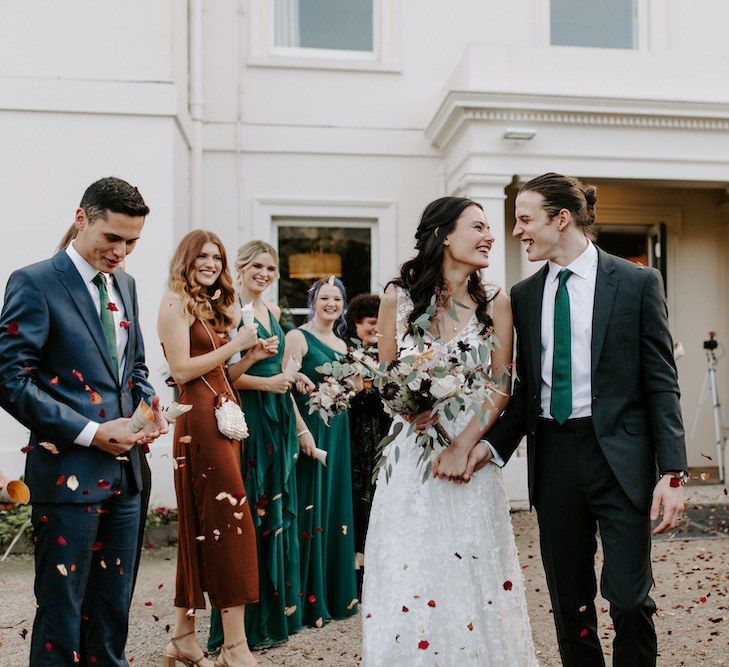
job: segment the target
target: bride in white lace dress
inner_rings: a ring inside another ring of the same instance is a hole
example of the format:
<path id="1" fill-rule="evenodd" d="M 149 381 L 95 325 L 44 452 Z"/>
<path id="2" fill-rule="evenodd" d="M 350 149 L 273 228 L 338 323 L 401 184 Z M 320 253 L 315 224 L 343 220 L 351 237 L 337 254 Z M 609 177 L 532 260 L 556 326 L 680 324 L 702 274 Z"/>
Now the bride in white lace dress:
<path id="1" fill-rule="evenodd" d="M 432 478 L 422 481 L 423 467 L 417 464 L 422 449 L 404 427 L 386 452 L 393 470 L 388 482 L 382 469 L 377 482 L 365 548 L 365 568 L 362 611 L 364 667 L 404 665 L 497 665 L 507 667 L 529 667 L 537 665 L 526 606 L 523 578 L 510 519 L 507 495 L 501 469 L 490 464 L 477 471 L 467 485 Z M 430 333 L 439 353 L 448 357 L 458 353 L 458 344 L 473 343 L 486 333 L 493 315 L 494 332 L 501 344 L 492 353 L 492 369 L 511 365 L 512 323 L 509 300 L 501 291 L 481 284 L 477 270 L 488 266 L 488 253 L 494 240 L 481 206 L 467 199 L 446 197 L 431 203 L 424 212 L 416 234 L 417 257 L 403 265 L 400 278 L 386 290 L 380 312 L 380 360 L 394 360 L 399 348 L 412 346 L 409 323 L 421 315 L 436 290 L 449 292 L 458 313 L 457 321 L 442 313 Z M 440 421 L 452 438 L 482 428 L 477 417 L 461 413 L 454 421 Z M 506 396 L 495 396 L 486 428 L 490 427 L 506 404 Z M 400 451 L 396 462 L 395 447 Z"/>

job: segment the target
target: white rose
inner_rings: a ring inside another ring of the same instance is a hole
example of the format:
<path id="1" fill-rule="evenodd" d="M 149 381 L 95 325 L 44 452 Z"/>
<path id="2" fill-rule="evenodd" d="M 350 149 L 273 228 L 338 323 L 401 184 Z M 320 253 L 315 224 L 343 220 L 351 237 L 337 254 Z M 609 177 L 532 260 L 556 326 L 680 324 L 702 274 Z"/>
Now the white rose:
<path id="1" fill-rule="evenodd" d="M 434 379 L 431 386 L 430 392 L 433 397 L 437 399 L 441 399 L 447 396 L 455 394 L 460 385 L 457 376 L 447 375 L 442 378 Z"/>

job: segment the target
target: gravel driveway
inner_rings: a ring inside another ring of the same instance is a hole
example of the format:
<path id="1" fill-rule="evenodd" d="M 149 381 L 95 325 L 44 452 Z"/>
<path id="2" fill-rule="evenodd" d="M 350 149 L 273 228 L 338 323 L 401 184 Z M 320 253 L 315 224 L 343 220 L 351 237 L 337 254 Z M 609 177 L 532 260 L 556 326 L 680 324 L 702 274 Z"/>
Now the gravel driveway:
<path id="1" fill-rule="evenodd" d="M 729 665 L 729 556 L 727 539 L 700 539 L 685 541 L 675 539 L 655 542 L 653 556 L 656 585 L 653 595 L 659 609 L 656 621 L 660 648 L 659 666 Z M 132 610 L 128 657 L 133 665 L 157 665 L 168 638 L 171 623 L 175 562 L 175 548 L 153 549 L 145 553 Z M 32 557 L 14 556 L 0 566 L 0 666 L 7 667 L 26 666 L 34 607 L 32 588 Z M 255 653 L 262 665 L 356 665 L 359 661 L 361 641 L 359 616 L 340 622 L 333 622 L 321 629 L 305 629 L 283 646 Z M 535 514 L 516 512 L 512 517 L 527 584 L 527 594 L 533 633 L 541 666 L 558 666 L 559 662 L 548 596 L 539 554 Z M 613 635 L 606 603 L 600 598 L 597 602 L 606 657 L 610 655 L 610 643 Z M 203 643 L 206 637 L 208 614 L 204 612 L 198 615 L 199 639 Z"/>

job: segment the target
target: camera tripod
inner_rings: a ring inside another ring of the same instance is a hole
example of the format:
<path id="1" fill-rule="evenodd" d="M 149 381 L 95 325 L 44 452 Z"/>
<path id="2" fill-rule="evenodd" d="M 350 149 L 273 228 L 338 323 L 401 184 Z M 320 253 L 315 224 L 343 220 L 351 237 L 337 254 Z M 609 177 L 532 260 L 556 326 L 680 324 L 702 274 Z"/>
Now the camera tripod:
<path id="1" fill-rule="evenodd" d="M 719 472 L 719 482 L 723 484 L 725 479 L 724 470 L 724 448 L 726 436 L 726 430 L 722 422 L 721 407 L 718 395 L 716 376 L 717 363 L 716 350 L 719 345 L 714 332 L 709 332 L 709 339 L 703 343 L 707 361 L 707 369 L 697 405 L 689 435 L 688 442 L 693 443 L 702 407 L 708 390 L 711 392 L 713 418 L 717 461 Z"/>

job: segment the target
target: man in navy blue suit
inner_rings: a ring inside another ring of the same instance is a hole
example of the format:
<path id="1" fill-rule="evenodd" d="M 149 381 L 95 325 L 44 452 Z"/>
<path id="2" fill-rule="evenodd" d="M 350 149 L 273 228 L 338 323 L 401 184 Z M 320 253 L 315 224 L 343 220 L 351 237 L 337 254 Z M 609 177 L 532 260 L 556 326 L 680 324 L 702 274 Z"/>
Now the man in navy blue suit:
<path id="1" fill-rule="evenodd" d="M 33 666 L 79 664 L 128 665 L 124 653 L 137 552 L 142 479 L 139 447 L 168 430 L 148 379 L 134 279 L 118 267 L 134 248 L 149 210 L 138 190 L 119 178 L 103 178 L 88 187 L 75 214 L 77 235 L 73 243 L 50 259 L 16 270 L 8 281 L 0 324 L 0 405 L 32 432 L 26 466 L 26 480 L 32 491 L 35 538 L 35 593 L 38 606 L 33 628 L 30 662 Z M 155 418 L 142 432 L 130 433 L 128 419 L 141 399 L 153 406 Z"/>

